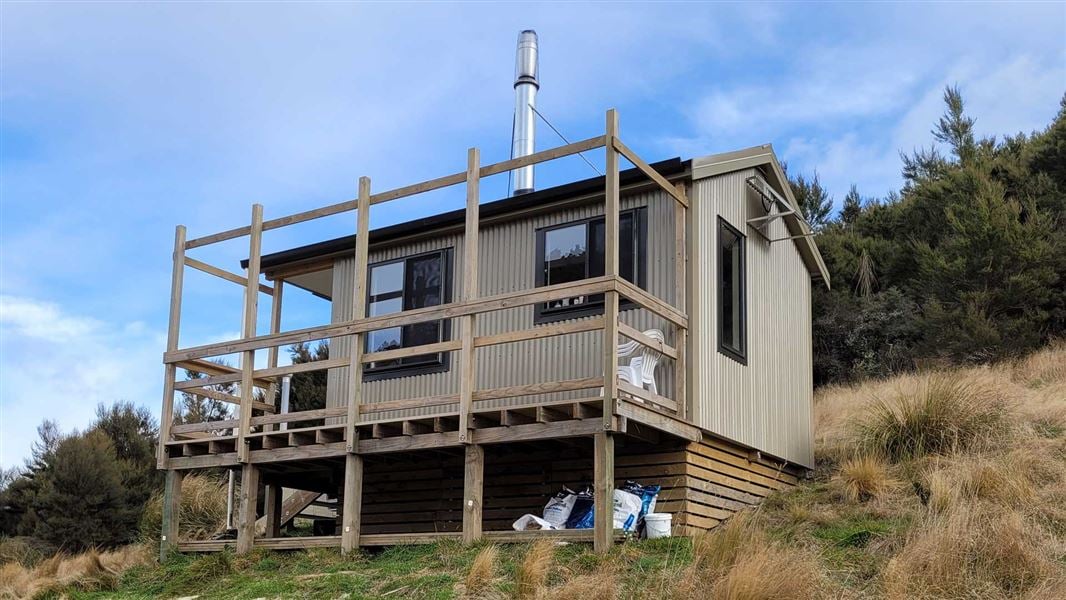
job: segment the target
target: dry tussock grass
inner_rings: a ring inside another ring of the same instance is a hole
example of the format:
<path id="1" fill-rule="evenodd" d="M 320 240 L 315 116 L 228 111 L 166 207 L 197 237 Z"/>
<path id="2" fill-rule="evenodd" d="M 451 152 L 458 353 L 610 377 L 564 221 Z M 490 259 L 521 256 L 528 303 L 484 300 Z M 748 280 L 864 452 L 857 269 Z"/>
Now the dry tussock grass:
<path id="1" fill-rule="evenodd" d="M 892 599 L 917 598 L 1011 598 L 1042 585 L 1057 569 L 1050 556 L 1042 551 L 1047 547 L 1041 531 L 1031 527 L 1019 513 L 978 508 L 961 508 L 943 516 L 933 516 L 914 529 L 902 551 L 889 562 L 883 574 L 885 596 Z"/>
<path id="2" fill-rule="evenodd" d="M 609 569 L 601 569 L 589 574 L 581 574 L 570 578 L 561 585 L 552 588 L 542 593 L 539 597 L 547 600 L 604 600 L 616 598 L 618 594 L 618 575 Z"/>
<path id="3" fill-rule="evenodd" d="M 892 598 L 1066 598 L 1066 569 L 1060 558 L 1066 556 L 1066 342 L 1060 342 L 1036 354 L 1010 363 L 911 375 L 819 390 L 815 398 L 816 453 L 838 495 L 851 505 L 832 506 L 824 497 L 800 495 L 785 502 L 774 519 L 786 516 L 822 516 L 822 524 L 836 516 L 865 509 L 865 515 L 908 524 L 900 536 L 864 550 L 870 558 L 880 551 L 885 558 L 871 585 L 862 594 Z M 876 506 L 854 504 L 876 498 Z"/>
<path id="4" fill-rule="evenodd" d="M 840 488 L 842 496 L 851 502 L 861 502 L 882 497 L 898 485 L 898 481 L 891 473 L 889 465 L 881 458 L 875 455 L 862 455 L 843 461 L 833 479 Z"/>
<path id="5" fill-rule="evenodd" d="M 112 590 L 124 571 L 132 567 L 151 563 L 154 555 L 146 545 L 131 545 L 111 551 L 101 552 L 90 550 L 74 556 L 56 555 L 40 562 L 34 567 L 25 567 L 17 563 L 7 563 L 0 567 L 0 599 L 29 599 L 57 593 L 72 588 L 80 590 Z"/>
<path id="6" fill-rule="evenodd" d="M 476 556 L 463 582 L 463 596 L 470 598 L 486 598 L 491 597 L 499 559 L 499 550 L 497 546 L 491 545 L 482 549 Z"/>
<path id="7" fill-rule="evenodd" d="M 821 568 L 815 556 L 803 550 L 786 547 L 770 540 L 751 512 L 737 514 L 716 530 L 699 535 L 693 541 L 693 563 L 681 575 L 672 596 L 678 600 L 714 599 L 719 600 L 795 600 L 817 597 L 824 584 Z"/>
<path id="8" fill-rule="evenodd" d="M 227 484 L 224 479 L 203 475 L 189 475 L 184 478 L 182 483 L 179 525 L 182 539 L 197 540 L 210 539 L 225 529 Z M 162 520 L 162 492 L 153 495 L 146 506 L 140 524 L 141 538 L 148 542 L 157 541 L 161 532 Z"/>
<path id="9" fill-rule="evenodd" d="M 532 600 L 545 592 L 548 575 L 553 565 L 555 541 L 547 539 L 541 539 L 532 543 L 515 571 L 515 597 L 521 600 Z"/>

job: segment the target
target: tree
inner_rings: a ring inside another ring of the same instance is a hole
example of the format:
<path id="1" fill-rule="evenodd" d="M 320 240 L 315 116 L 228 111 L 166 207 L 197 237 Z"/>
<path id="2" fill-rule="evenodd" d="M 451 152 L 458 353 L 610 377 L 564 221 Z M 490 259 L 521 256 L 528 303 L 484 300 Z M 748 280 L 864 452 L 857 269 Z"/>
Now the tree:
<path id="1" fill-rule="evenodd" d="M 34 535 L 60 549 L 75 552 L 95 547 L 110 547 L 131 541 L 136 534 L 137 514 L 125 502 L 120 466 L 110 439 L 102 430 L 94 430 L 82 435 L 76 435 L 63 439 L 56 448 L 48 477 L 42 479 L 34 507 L 38 515 Z"/>
<path id="2" fill-rule="evenodd" d="M 97 409 L 97 419 L 93 429 L 104 433 L 111 442 L 119 470 L 125 505 L 139 519 L 144 506 L 153 492 L 160 487 L 162 481 L 160 472 L 156 469 L 155 452 L 158 439 L 158 427 L 150 411 L 144 407 L 137 407 L 128 402 L 118 402 L 109 407 L 100 404 Z"/>
<path id="3" fill-rule="evenodd" d="M 809 180 L 801 174 L 795 177 L 787 176 L 794 196 L 806 221 L 815 231 L 819 231 L 829 223 L 832 210 L 832 200 L 828 193 L 823 187 L 816 172 Z"/>
<path id="4" fill-rule="evenodd" d="M 856 186 L 852 184 L 847 195 L 845 196 L 839 216 L 839 220 L 843 225 L 848 226 L 852 225 L 858 218 L 862 211 L 862 200 L 857 190 Z"/>
<path id="5" fill-rule="evenodd" d="M 932 132 L 935 139 L 940 142 L 947 144 L 958 161 L 964 164 L 974 158 L 976 147 L 973 129 L 975 120 L 964 114 L 964 101 L 957 85 L 946 88 L 943 97 L 948 110 L 939 120 Z"/>

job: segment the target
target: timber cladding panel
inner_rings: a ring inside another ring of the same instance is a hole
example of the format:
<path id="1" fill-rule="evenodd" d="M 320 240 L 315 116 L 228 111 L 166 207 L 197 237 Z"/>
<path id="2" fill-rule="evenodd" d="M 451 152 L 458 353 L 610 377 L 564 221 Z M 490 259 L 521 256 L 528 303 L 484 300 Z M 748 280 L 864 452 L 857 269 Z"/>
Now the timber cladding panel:
<path id="1" fill-rule="evenodd" d="M 567 335 L 478 348 L 476 352 L 477 372 L 476 390 L 602 376 L 602 331 L 591 331 Z M 485 296 L 536 289 L 536 231 L 541 228 L 564 224 L 603 215 L 602 195 L 577 206 L 547 207 L 511 220 L 481 226 L 479 237 L 479 295 Z M 622 194 L 622 209 L 647 208 L 646 288 L 658 297 L 672 303 L 676 294 L 674 261 L 674 200 L 664 192 L 647 191 Z M 449 371 L 365 382 L 363 400 L 365 404 L 394 400 L 455 394 L 459 392 L 458 353 L 452 352 Z M 463 237 L 461 233 L 445 233 L 370 250 L 370 264 L 452 247 L 452 299 L 462 297 L 462 277 Z M 534 327 L 534 306 L 525 306 L 477 316 L 476 335 L 483 336 L 527 329 Z M 340 258 L 333 265 L 332 321 L 350 320 L 355 268 L 354 258 Z M 621 321 L 641 331 L 656 328 L 666 332 L 667 343 L 674 344 L 672 329 L 663 319 L 644 310 L 622 310 Z M 328 371 L 327 407 L 346 405 L 348 380 L 347 367 Z M 660 394 L 673 398 L 673 360 L 663 358 L 657 371 Z M 438 414 L 458 410 L 455 404 L 376 414 L 380 418 Z M 600 394 L 597 389 L 538 396 L 536 400 L 576 399 Z M 349 356 L 348 339 L 331 340 L 331 358 Z M 531 397 L 493 400 L 478 404 L 483 407 L 511 406 L 530 401 Z M 459 321 L 451 321 L 452 339 L 458 339 Z"/>
<path id="2" fill-rule="evenodd" d="M 627 479 L 662 486 L 656 511 L 673 514 L 675 535 L 689 535 L 712 528 L 739 510 L 755 506 L 771 493 L 794 485 L 801 471 L 792 466 L 783 467 L 763 460 L 750 460 L 745 449 L 717 440 L 706 439 L 698 443 L 672 442 L 653 446 L 642 444 L 619 444 L 616 451 L 615 484 L 620 487 Z M 366 458 L 361 524 L 363 534 L 459 532 L 462 526 L 463 458 L 461 452 L 437 453 L 415 456 Z M 591 442 L 576 439 L 569 444 L 486 446 L 483 522 L 484 531 L 508 531 L 515 520 L 528 512 L 539 516 L 547 500 L 564 486 L 578 491 L 591 483 L 593 475 Z"/>
<path id="3" fill-rule="evenodd" d="M 691 350 L 689 358 L 691 392 L 698 405 L 694 409 L 695 425 L 803 466 L 813 467 L 812 419 L 813 415 L 811 277 L 793 241 L 768 242 L 746 222 L 766 214 L 759 198 L 744 181 L 758 172 L 755 168 L 694 180 L 690 266 L 692 280 L 699 283 L 690 288 Z M 745 235 L 746 268 L 747 361 L 745 365 L 718 351 L 718 217 Z M 766 228 L 770 239 L 787 238 L 790 232 L 779 219 Z"/>

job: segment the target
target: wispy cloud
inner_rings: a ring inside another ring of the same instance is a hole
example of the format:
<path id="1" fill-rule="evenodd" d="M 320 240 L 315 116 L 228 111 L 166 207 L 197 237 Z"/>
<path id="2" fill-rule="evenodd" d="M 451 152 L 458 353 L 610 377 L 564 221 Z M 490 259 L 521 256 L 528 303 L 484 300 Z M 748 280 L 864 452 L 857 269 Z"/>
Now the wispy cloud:
<path id="1" fill-rule="evenodd" d="M 0 353 L 3 357 L 2 402 L 0 406 L 0 464 L 6 467 L 21 462 L 35 436 L 35 426 L 45 419 L 55 419 L 64 430 L 85 427 L 91 422 L 97 403 L 110 404 L 120 399 L 154 405 L 158 400 L 153 392 L 158 388 L 160 355 L 165 343 L 161 334 L 143 322 L 133 321 L 117 324 L 70 312 L 53 302 L 18 296 L 0 295 Z"/>

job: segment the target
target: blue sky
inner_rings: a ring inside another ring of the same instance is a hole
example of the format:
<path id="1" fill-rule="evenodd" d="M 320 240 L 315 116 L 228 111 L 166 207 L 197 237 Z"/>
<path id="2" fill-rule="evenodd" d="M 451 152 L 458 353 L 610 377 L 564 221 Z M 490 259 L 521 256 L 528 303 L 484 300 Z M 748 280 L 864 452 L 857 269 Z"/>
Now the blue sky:
<path id="1" fill-rule="evenodd" d="M 78 3 L 24 4 L 0 3 L 0 466 L 22 463 L 42 419 L 55 418 L 65 430 L 87 425 L 98 403 L 131 400 L 159 412 L 174 224 L 185 223 L 192 237 L 247 223 L 252 202 L 262 203 L 269 218 L 355 197 L 358 176 L 369 175 L 378 191 L 461 170 L 467 147 L 478 146 L 486 162 L 504 160 L 509 152 L 514 46 L 518 31 L 532 26 L 541 36 L 541 88 L 537 106 L 572 140 L 598 134 L 608 107 L 619 109 L 623 139 L 648 160 L 702 155 L 771 142 L 793 171 L 818 172 L 838 202 L 853 182 L 865 196 L 880 196 L 900 185 L 898 152 L 929 144 L 944 85 L 958 83 L 981 133 L 1012 133 L 1045 127 L 1066 90 L 1066 4 L 704 4 L 608 5 Z M 182 340 L 183 346 L 236 337 L 241 322 L 238 287 L 189 272 Z M 354 231 L 354 216 L 348 214 L 265 236 L 268 252 Z M 461 190 L 388 205 L 374 214 L 374 227 L 462 206 Z M 302 298 L 294 302 L 284 328 L 319 324 L 329 317 L 324 303 Z M 539 187 L 593 174 L 580 160 L 570 159 L 537 174 Z M 247 247 L 236 241 L 194 256 L 235 271 Z M 505 192 L 506 180 L 487 184 L 483 200 Z M 558 139 L 541 126 L 538 147 L 558 145 Z"/>

